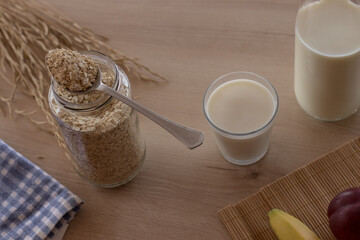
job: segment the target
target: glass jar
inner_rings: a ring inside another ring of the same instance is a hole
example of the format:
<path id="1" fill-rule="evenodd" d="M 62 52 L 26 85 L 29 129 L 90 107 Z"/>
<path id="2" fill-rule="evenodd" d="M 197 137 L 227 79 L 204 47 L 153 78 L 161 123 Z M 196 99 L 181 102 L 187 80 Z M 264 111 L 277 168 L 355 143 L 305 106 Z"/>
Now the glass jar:
<path id="1" fill-rule="evenodd" d="M 138 174 L 143 164 L 145 156 L 145 143 L 140 133 L 138 120 L 136 112 L 131 108 L 125 104 L 104 93 L 96 91 L 85 94 L 81 94 L 72 93 L 61 86 L 52 78 L 48 98 L 50 107 L 52 114 L 58 123 L 60 129 L 70 154 L 73 166 L 80 176 L 88 182 L 100 187 L 114 187 L 122 185 L 128 182 Z M 128 97 L 132 97 L 129 79 L 123 71 L 107 56 L 97 52 L 85 51 L 81 53 L 90 57 L 96 62 L 101 71 L 101 76 L 102 82 Z"/>

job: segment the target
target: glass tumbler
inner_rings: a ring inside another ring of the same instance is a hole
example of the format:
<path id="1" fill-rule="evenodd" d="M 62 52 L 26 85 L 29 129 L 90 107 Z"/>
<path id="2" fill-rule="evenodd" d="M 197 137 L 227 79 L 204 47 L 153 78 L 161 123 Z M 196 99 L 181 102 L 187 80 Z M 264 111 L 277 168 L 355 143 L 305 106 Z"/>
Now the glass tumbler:
<path id="1" fill-rule="evenodd" d="M 220 77 L 211 84 L 206 91 L 203 101 L 203 109 L 206 117 L 213 131 L 216 143 L 223 157 L 230 162 L 239 165 L 247 165 L 255 163 L 265 155 L 268 149 L 271 131 L 278 109 L 278 96 L 276 91 L 272 84 L 264 78 L 256 74 L 248 72 L 233 72 Z M 264 116 L 263 112 L 268 112 Z M 242 130 L 233 130 L 237 128 Z"/>

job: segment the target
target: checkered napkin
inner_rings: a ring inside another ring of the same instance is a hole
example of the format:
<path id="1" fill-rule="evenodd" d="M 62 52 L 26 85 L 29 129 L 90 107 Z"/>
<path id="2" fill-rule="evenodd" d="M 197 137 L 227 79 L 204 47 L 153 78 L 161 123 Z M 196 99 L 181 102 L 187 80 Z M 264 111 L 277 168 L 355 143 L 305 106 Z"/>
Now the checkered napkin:
<path id="1" fill-rule="evenodd" d="M 0 239 L 13 240 L 33 240 L 52 239 L 58 231 L 68 223 L 74 216 L 82 204 L 82 200 L 67 189 L 57 181 L 27 159 L 15 151 L 0 139 L 0 235 Z"/>

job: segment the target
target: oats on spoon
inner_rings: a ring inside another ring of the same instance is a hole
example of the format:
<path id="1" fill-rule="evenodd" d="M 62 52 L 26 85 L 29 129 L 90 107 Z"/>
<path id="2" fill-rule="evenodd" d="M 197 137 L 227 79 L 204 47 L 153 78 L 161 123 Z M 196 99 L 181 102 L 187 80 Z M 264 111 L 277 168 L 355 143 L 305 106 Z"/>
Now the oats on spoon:
<path id="1" fill-rule="evenodd" d="M 45 58 L 45 62 L 49 70 L 57 82 L 64 87 L 72 91 L 83 91 L 92 86 L 92 84 L 96 79 L 98 71 L 98 67 L 92 58 L 81 54 L 75 51 L 64 49 L 55 49 L 48 52 Z"/>

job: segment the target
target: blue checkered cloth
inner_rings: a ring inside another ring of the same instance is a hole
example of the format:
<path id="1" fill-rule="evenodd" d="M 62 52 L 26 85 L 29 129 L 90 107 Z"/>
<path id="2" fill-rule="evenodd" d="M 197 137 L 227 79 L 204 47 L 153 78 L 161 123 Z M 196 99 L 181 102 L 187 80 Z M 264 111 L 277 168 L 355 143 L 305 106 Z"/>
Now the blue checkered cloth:
<path id="1" fill-rule="evenodd" d="M 50 239 L 67 223 L 74 217 L 82 204 L 82 200 L 67 189 L 57 181 L 27 159 L 15 151 L 0 139 L 0 235 L 0 239 L 13 240 L 35 240 Z"/>

